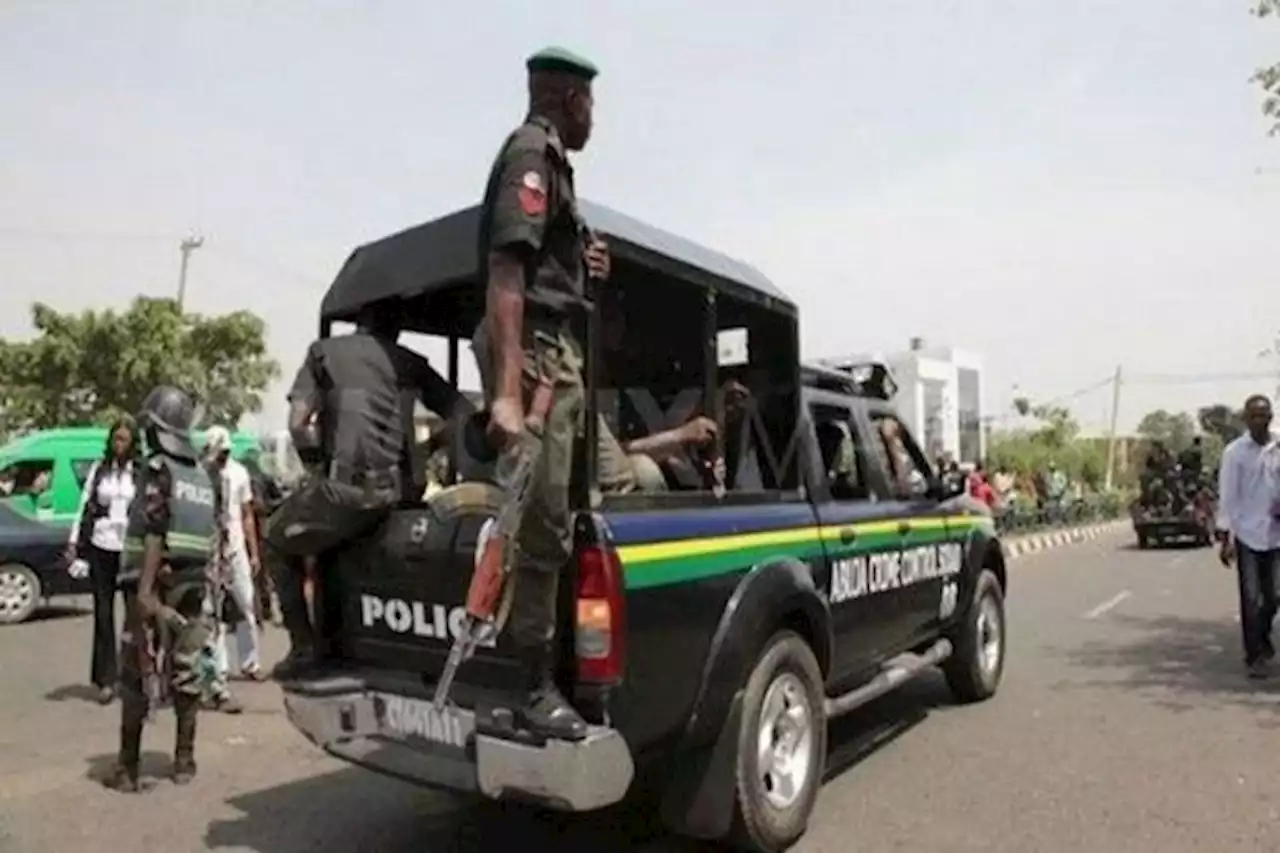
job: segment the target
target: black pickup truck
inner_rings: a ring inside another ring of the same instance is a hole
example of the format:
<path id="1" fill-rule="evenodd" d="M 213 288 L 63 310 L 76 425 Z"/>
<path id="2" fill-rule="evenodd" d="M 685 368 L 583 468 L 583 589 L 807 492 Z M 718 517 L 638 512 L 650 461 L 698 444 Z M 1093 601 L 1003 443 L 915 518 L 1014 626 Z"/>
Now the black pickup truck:
<path id="1" fill-rule="evenodd" d="M 615 270 L 592 317 L 613 316 L 606 336 L 595 319 L 586 324 L 588 404 L 582 447 L 595 446 L 598 413 L 623 441 L 704 413 L 720 421 L 719 474 L 695 454 L 662 461 L 666 489 L 604 495 L 596 485 L 596 454 L 582 452 L 573 488 L 575 559 L 565 569 L 559 627 L 561 685 L 593 727 L 583 743 L 535 741 L 509 722 L 521 683 L 517 665 L 503 637 L 463 664 L 444 712 L 432 708 L 433 689 L 459 625 L 480 526 L 495 513 L 502 495 L 484 481 L 458 482 L 423 504 L 403 507 L 374 535 L 323 561 L 324 632 L 332 641 L 320 675 L 284 685 L 287 713 L 300 732 L 335 757 L 415 783 L 491 799 L 519 799 L 566 811 L 594 811 L 631 795 L 653 797 L 674 832 L 758 851 L 783 850 L 803 834 L 820 789 L 827 749 L 827 722 L 939 665 L 958 701 L 981 701 L 996 692 L 1004 668 L 1006 564 L 988 511 L 962 494 L 947 494 L 877 383 L 851 372 L 800 366 L 797 310 L 791 301 L 753 269 L 602 207 L 583 203 L 583 215 L 612 246 Z M 473 257 L 478 210 L 472 208 L 386 238 L 355 251 L 322 302 L 322 335 L 373 299 L 399 300 L 415 331 L 448 339 L 450 380 L 458 379 L 458 346 L 484 310 Z M 731 411 L 716 394 L 729 381 L 749 392 Z"/>

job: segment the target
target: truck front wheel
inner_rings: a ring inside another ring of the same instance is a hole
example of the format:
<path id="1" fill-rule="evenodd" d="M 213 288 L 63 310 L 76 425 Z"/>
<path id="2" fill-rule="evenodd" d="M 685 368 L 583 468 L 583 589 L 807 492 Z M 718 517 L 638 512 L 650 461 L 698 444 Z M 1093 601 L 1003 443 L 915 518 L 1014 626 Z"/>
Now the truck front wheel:
<path id="1" fill-rule="evenodd" d="M 822 674 L 814 652 L 803 638 L 791 631 L 782 631 L 770 638 L 746 682 L 736 760 L 736 807 L 731 842 L 737 849 L 759 853 L 774 853 L 790 847 L 805 831 L 822 782 L 826 753 L 827 737 Z"/>

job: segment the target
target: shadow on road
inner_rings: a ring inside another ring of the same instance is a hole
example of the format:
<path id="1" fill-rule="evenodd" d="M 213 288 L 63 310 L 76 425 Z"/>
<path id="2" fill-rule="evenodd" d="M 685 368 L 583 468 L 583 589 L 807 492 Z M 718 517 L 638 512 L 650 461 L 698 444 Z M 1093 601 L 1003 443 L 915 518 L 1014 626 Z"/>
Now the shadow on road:
<path id="1" fill-rule="evenodd" d="M 1171 710 L 1182 711 L 1204 707 L 1202 700 L 1207 697 L 1231 702 L 1248 707 L 1280 712 L 1280 679 L 1258 682 L 1246 679 L 1241 659 L 1239 625 L 1219 620 L 1171 616 L 1144 617 L 1113 615 L 1111 622 L 1133 634 L 1128 640 L 1108 639 L 1057 652 L 1075 665 L 1101 673 L 1088 681 L 1089 686 L 1129 689 L 1151 694 L 1156 703 Z M 1280 713 L 1267 726 L 1280 728 Z"/>
<path id="2" fill-rule="evenodd" d="M 1116 550 L 1127 552 L 1142 552 L 1159 553 L 1163 551 L 1208 551 L 1209 547 L 1191 540 L 1173 541 L 1141 548 L 1136 541 L 1130 541 L 1117 546 Z"/>
<path id="3" fill-rule="evenodd" d="M 27 623 L 50 621 L 87 616 L 92 615 L 92 609 L 74 604 L 51 604 L 46 606 L 38 608 L 27 621 Z"/>
<path id="4" fill-rule="evenodd" d="M 98 688 L 83 684 L 73 684 L 56 688 L 46 693 L 43 698 L 48 701 L 61 702 L 71 700 L 83 701 L 87 703 L 98 704 Z"/>
<path id="5" fill-rule="evenodd" d="M 172 770 L 172 756 L 159 751 L 143 751 L 140 758 L 139 775 L 144 784 L 169 777 Z M 110 779 L 116 765 L 117 754 L 113 753 L 94 756 L 87 760 L 86 778 L 98 784 L 103 784 Z"/>
<path id="6" fill-rule="evenodd" d="M 653 815 L 633 808 L 613 808 L 592 816 L 551 814 L 514 804 L 464 802 L 442 794 L 420 790 L 353 767 L 299 782 L 231 798 L 229 803 L 245 813 L 241 819 L 215 822 L 208 827 L 204 842 L 211 850 L 226 847 L 269 853 L 308 853 L 326 851 L 376 850 L 382 853 L 504 853 L 511 850 L 544 849 L 578 853 L 641 851 L 648 853 L 694 853 L 696 848 L 664 836 Z"/>
<path id="7" fill-rule="evenodd" d="M 623 805 L 588 816 L 554 814 L 516 805 L 467 802 L 441 794 L 425 791 L 352 767 L 295 783 L 236 796 L 227 802 L 244 814 L 236 820 L 213 822 L 204 839 L 210 849 L 227 847 L 267 853 L 312 853 L 318 851 L 376 850 L 380 853 L 496 853 L 525 849 L 554 849 L 562 853 L 700 853 L 707 846 L 671 837 L 662 829 L 653 806 Z M 826 782 L 839 777 L 920 723 L 935 709 L 945 711 L 951 699 L 941 677 L 927 676 L 831 725 Z"/>

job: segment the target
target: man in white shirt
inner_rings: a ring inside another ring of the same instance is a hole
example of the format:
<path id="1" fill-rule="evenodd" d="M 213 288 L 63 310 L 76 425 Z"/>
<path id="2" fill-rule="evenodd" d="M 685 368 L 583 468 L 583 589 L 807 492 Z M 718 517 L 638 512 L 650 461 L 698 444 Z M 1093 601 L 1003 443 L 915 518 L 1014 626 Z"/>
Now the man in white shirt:
<path id="1" fill-rule="evenodd" d="M 1246 665 L 1251 678 L 1265 678 L 1275 657 L 1271 636 L 1277 609 L 1276 569 L 1280 548 L 1280 521 L 1275 514 L 1280 496 L 1280 449 L 1270 436 L 1272 409 L 1269 398 L 1255 394 L 1246 401 L 1244 410 L 1247 432 L 1230 443 L 1224 450 L 1219 473 L 1219 528 L 1226 532 L 1221 548 L 1222 563 L 1229 566 L 1235 557 L 1240 595 L 1240 617 Z"/>
<path id="2" fill-rule="evenodd" d="M 242 676 L 257 681 L 264 678 L 260 667 L 259 632 L 256 618 L 254 574 L 261 568 L 251 480 L 247 469 L 230 456 L 231 436 L 227 429 L 215 425 L 206 432 L 206 454 L 210 464 L 210 473 L 219 477 L 222 497 L 219 524 L 225 538 L 224 569 L 227 594 L 231 596 L 242 618 L 235 626 L 236 644 L 239 654 L 239 671 Z M 229 672 L 229 639 L 225 625 L 218 619 L 217 665 L 224 678 Z"/>

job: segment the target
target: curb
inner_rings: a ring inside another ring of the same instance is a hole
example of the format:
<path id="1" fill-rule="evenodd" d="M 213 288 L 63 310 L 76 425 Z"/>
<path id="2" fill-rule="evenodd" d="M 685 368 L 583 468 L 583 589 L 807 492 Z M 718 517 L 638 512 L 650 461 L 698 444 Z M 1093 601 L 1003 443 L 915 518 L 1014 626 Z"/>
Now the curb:
<path id="1" fill-rule="evenodd" d="M 1120 519 L 1111 521 L 1074 528 L 1029 534 L 1004 541 L 1003 546 L 1006 559 L 1013 559 L 1030 554 L 1078 543 L 1095 540 L 1105 535 L 1125 529 L 1129 524 L 1128 520 Z"/>

